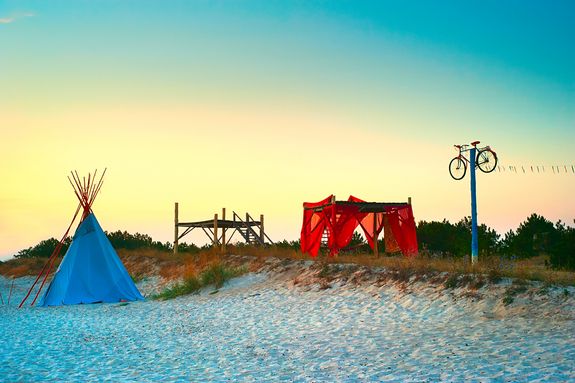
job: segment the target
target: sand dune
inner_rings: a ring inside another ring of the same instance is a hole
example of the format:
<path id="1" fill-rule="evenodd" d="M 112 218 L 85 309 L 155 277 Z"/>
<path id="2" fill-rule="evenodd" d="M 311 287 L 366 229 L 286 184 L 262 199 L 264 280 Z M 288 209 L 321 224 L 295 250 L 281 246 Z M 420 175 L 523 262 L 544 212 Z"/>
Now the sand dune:
<path id="1" fill-rule="evenodd" d="M 424 282 L 402 284 L 377 282 L 378 275 L 367 276 L 362 283 L 333 279 L 328 286 L 313 281 L 318 272 L 307 264 L 283 267 L 276 264 L 264 272 L 246 275 L 231 281 L 215 294 L 211 289 L 169 301 L 149 301 L 136 303 L 17 309 L 0 305 L 1 330 L 0 345 L 0 380 L 7 381 L 258 381 L 334 382 L 339 381 L 431 382 L 558 382 L 575 381 L 575 350 L 572 289 L 570 299 L 560 290 L 532 298 L 541 301 L 527 302 L 528 292 L 506 307 L 500 301 L 496 285 L 477 290 L 484 298 L 466 297 L 463 290 L 447 290 Z M 17 284 L 16 297 L 22 294 L 30 280 L 21 278 Z M 153 284 L 142 283 L 142 290 L 153 289 Z"/>

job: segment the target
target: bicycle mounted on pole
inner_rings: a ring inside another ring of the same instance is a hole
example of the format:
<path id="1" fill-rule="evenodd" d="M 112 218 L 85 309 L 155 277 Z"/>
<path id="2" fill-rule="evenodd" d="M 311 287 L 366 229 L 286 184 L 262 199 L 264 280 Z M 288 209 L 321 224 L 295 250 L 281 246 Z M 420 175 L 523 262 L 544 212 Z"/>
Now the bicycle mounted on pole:
<path id="1" fill-rule="evenodd" d="M 488 146 L 481 148 L 476 148 L 480 141 L 475 141 L 470 144 L 477 149 L 475 166 L 485 173 L 489 173 L 493 171 L 497 165 L 497 161 L 498 161 L 496 153 Z M 459 152 L 458 156 L 452 159 L 449 164 L 449 171 L 452 178 L 456 180 L 460 180 L 465 176 L 467 169 L 467 163 L 471 163 L 469 159 L 465 157 L 464 153 L 470 151 L 469 145 L 453 145 Z"/>

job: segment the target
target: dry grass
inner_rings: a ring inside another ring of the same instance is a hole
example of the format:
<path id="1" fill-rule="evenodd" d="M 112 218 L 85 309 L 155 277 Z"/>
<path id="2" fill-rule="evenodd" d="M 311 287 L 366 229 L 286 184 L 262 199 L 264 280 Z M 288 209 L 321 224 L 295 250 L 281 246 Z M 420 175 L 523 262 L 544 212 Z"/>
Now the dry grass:
<path id="1" fill-rule="evenodd" d="M 323 255 L 313 258 L 296 250 L 273 247 L 240 246 L 229 246 L 225 254 L 216 249 L 207 250 L 196 254 L 182 253 L 175 255 L 171 252 L 154 250 L 118 250 L 119 255 L 129 272 L 136 279 L 159 274 L 164 280 L 177 280 L 195 277 L 208 268 L 220 264 L 232 267 L 239 267 L 237 258 L 226 257 L 226 254 L 249 256 L 251 261 L 246 265 L 249 271 L 258 271 L 269 257 L 274 258 L 299 261 L 313 260 L 322 267 L 332 264 L 353 264 L 370 268 L 384 268 L 396 272 L 398 278 L 404 277 L 408 279 L 414 276 L 446 272 L 452 275 L 478 274 L 486 276 L 482 281 L 495 283 L 504 277 L 519 279 L 541 281 L 555 285 L 575 285 L 575 272 L 550 270 L 546 265 L 547 258 L 542 256 L 524 260 L 506 260 L 499 257 L 480 257 L 480 264 L 474 265 L 464 258 L 437 258 L 424 254 L 411 258 L 399 256 L 380 256 L 376 257 L 372 254 L 344 255 L 333 257 Z M 19 259 L 0 263 L 0 274 L 17 277 L 27 275 L 37 275 L 44 265 L 45 259 Z"/>
<path id="2" fill-rule="evenodd" d="M 256 257 L 262 263 L 266 257 L 285 258 L 293 260 L 314 260 L 321 263 L 330 264 L 354 264 L 371 268 L 384 268 L 398 272 L 399 276 L 404 275 L 409 277 L 415 274 L 434 272 L 445 272 L 455 275 L 474 274 L 485 275 L 488 281 L 495 283 L 504 277 L 528 280 L 542 281 L 553 285 L 575 285 L 575 272 L 551 270 L 546 266 L 547 257 L 543 256 L 522 260 L 507 260 L 497 256 L 481 257 L 478 265 L 472 265 L 466 258 L 436 258 L 423 253 L 416 257 L 409 258 L 401 256 L 387 256 L 381 255 L 376 257 L 372 254 L 344 255 L 333 257 L 325 255 L 320 255 L 314 259 L 298 251 L 273 247 L 259 247 L 244 246 L 237 248 L 230 248 L 228 253 L 252 256 Z"/>
<path id="3" fill-rule="evenodd" d="M 38 275 L 48 260 L 48 258 L 29 258 L 25 259 L 12 259 L 5 262 L 0 263 L 0 275 L 3 275 L 7 277 L 12 277 L 16 278 L 26 276 L 34 276 Z M 57 259 L 54 263 L 52 270 L 53 273 L 57 269 L 61 259 Z"/>

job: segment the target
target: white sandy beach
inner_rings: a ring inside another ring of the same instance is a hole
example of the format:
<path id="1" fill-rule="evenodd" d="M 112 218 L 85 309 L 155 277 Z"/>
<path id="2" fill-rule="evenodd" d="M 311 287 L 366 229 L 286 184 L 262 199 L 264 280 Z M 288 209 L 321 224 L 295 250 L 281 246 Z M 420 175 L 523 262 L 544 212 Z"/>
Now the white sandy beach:
<path id="1" fill-rule="evenodd" d="M 575 382 L 575 329 L 572 287 L 568 298 L 562 289 L 531 297 L 538 302 L 528 303 L 529 294 L 517 297 L 517 302 L 506 307 L 494 298 L 489 286 L 479 290 L 485 297 L 463 297 L 461 291 L 447 291 L 419 282 L 406 287 L 393 284 L 364 283 L 360 284 L 333 282 L 329 288 L 314 283 L 294 284 L 293 272 L 249 274 L 231 281 L 215 294 L 210 288 L 197 294 L 166 301 L 149 301 L 126 304 L 103 304 L 42 308 L 26 308 L 19 310 L 14 306 L 30 282 L 29 278 L 20 278 L 12 306 L 0 305 L 0 381 L 94 381 L 139 382 L 172 381 L 261 382 L 265 381 L 308 382 L 360 381 L 406 382 Z M 152 280 L 140 282 L 142 293 L 147 294 L 155 287 Z M 300 278 L 313 271 L 304 268 L 296 272 Z M 0 282 L 4 294 L 7 282 L 3 278 Z"/>

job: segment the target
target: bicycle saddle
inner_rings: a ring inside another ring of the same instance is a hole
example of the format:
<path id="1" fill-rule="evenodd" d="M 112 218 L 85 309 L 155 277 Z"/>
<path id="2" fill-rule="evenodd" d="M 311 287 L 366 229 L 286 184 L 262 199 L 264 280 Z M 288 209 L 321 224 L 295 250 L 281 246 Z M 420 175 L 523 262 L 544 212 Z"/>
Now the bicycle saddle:
<path id="1" fill-rule="evenodd" d="M 473 141 L 475 142 L 471 142 L 471 145 L 475 146 L 479 144 L 481 142 L 479 141 Z"/>

